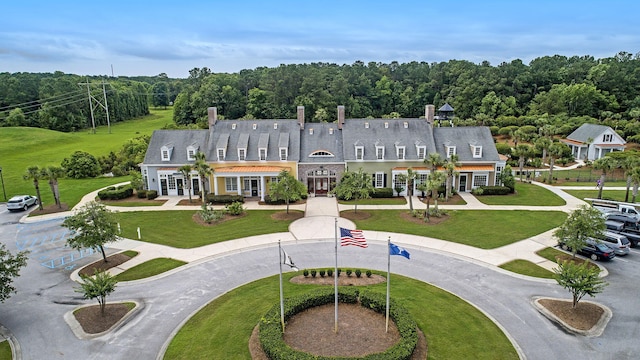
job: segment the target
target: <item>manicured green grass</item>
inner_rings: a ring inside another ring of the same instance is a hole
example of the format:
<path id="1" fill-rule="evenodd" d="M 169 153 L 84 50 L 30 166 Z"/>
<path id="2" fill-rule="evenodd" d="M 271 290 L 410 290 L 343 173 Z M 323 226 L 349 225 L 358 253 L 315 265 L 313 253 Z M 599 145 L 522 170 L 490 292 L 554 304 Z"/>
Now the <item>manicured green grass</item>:
<path id="1" fill-rule="evenodd" d="M 131 239 L 138 239 L 136 228 L 140 227 L 142 241 L 180 248 L 192 248 L 224 241 L 269 233 L 286 232 L 291 221 L 275 220 L 270 216 L 279 211 L 263 210 L 247 211 L 246 215 L 231 219 L 212 226 L 205 226 L 196 224 L 192 218 L 196 211 L 183 211 L 177 210 L 169 211 L 120 212 L 116 215 L 121 226 L 122 236 Z"/>
<path id="2" fill-rule="evenodd" d="M 142 199 L 139 201 L 125 201 L 105 200 L 101 200 L 100 203 L 110 206 L 119 207 L 132 207 L 161 206 L 167 201 L 150 200 L 146 200 Z"/>
<path id="3" fill-rule="evenodd" d="M 517 259 L 501 265 L 499 267 L 512 272 L 520 274 L 534 277 L 545 278 L 553 278 L 554 273 L 540 266 L 529 261 L 520 259 Z"/>
<path id="4" fill-rule="evenodd" d="M 0 360 L 11 360 L 12 358 L 12 354 L 11 347 L 8 341 L 6 340 L 5 340 L 0 342 Z"/>
<path id="5" fill-rule="evenodd" d="M 598 190 L 594 189 L 584 190 L 572 190 L 566 189 L 565 192 L 580 199 L 591 198 L 598 198 Z M 606 186 L 602 193 L 602 198 L 605 199 L 619 201 L 624 201 L 626 192 L 625 190 L 606 190 Z M 630 192 L 629 201 L 631 201 L 632 196 Z"/>
<path id="6" fill-rule="evenodd" d="M 127 250 L 122 252 L 123 254 L 132 258 L 138 255 L 139 253 L 139 252 L 132 250 Z"/>
<path id="7" fill-rule="evenodd" d="M 429 359 L 517 359 L 518 355 L 512 345 L 504 334 L 495 324 L 476 308 L 452 294 L 417 280 L 391 274 L 391 296 L 409 311 L 427 338 Z M 235 289 L 214 300 L 189 319 L 172 340 L 165 354 L 164 359 L 251 359 L 247 345 L 252 331 L 262 316 L 273 306 L 278 303 L 278 275 L 256 281 Z M 284 277 L 283 285 L 285 297 L 297 295 L 314 289 L 317 285 L 306 285 L 292 284 L 288 279 L 299 274 L 287 273 Z M 366 287 L 385 294 L 386 282 Z"/>
<path id="8" fill-rule="evenodd" d="M 517 182 L 515 187 L 516 189 L 516 193 L 507 195 L 489 195 L 477 196 L 477 199 L 483 203 L 489 205 L 517 205 L 540 206 L 561 206 L 567 203 L 560 197 L 554 193 L 540 186 L 526 183 L 521 183 Z"/>
<path id="9" fill-rule="evenodd" d="M 358 200 L 359 201 L 351 200 L 348 201 L 344 200 L 338 200 L 339 204 L 348 205 L 403 205 L 407 204 L 406 197 L 393 197 L 391 198 L 373 198 Z"/>
<path id="10" fill-rule="evenodd" d="M 152 110 L 151 115 L 138 119 L 112 124 L 110 135 L 106 126 L 98 127 L 95 135 L 88 129 L 73 133 L 65 133 L 43 129 L 22 127 L 8 127 L 0 128 L 0 161 L 7 197 L 17 194 L 36 194 L 31 181 L 25 181 L 22 177 L 28 167 L 36 165 L 41 167 L 51 165 L 59 165 L 63 159 L 78 150 L 88 152 L 97 157 L 107 154 L 112 151 L 117 152 L 126 140 L 143 135 L 150 135 L 154 130 L 159 129 L 164 125 L 172 122 L 172 109 L 166 110 Z M 62 179 L 60 183 L 61 200 L 71 206 L 75 205 L 70 195 L 65 196 L 65 192 L 75 193 L 76 181 Z M 45 205 L 54 202 L 46 181 L 42 181 L 40 186 Z M 0 201 L 5 200 L 0 196 Z"/>
<path id="11" fill-rule="evenodd" d="M 555 263 L 557 262 L 557 257 L 566 255 L 566 253 L 559 250 L 551 247 L 548 247 L 543 249 L 536 252 L 536 254 L 542 257 Z"/>
<path id="12" fill-rule="evenodd" d="M 407 210 L 366 210 L 371 216 L 364 220 L 353 220 L 358 229 L 402 233 L 435 238 L 459 243 L 486 249 L 490 249 L 510 244 L 549 230 L 558 226 L 564 221 L 567 215 L 559 211 L 532 211 L 520 210 L 516 211 L 482 210 L 449 211 L 449 218 L 438 224 L 432 224 L 405 220 L 402 215 Z"/>
<path id="13" fill-rule="evenodd" d="M 157 275 L 186 264 L 186 262 L 170 258 L 156 258 L 135 266 L 117 275 L 116 278 L 119 281 L 129 281 L 141 279 Z"/>

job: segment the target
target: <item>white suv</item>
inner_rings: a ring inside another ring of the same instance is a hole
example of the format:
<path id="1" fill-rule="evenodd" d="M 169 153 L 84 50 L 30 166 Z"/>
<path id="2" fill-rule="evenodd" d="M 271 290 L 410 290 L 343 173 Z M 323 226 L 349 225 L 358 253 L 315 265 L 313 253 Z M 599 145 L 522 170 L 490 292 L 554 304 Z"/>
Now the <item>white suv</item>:
<path id="1" fill-rule="evenodd" d="M 30 195 L 18 195 L 20 196 L 15 196 L 10 199 L 7 203 L 7 209 L 10 211 L 15 211 L 22 210 L 26 211 L 30 206 L 37 204 L 37 198 Z"/>

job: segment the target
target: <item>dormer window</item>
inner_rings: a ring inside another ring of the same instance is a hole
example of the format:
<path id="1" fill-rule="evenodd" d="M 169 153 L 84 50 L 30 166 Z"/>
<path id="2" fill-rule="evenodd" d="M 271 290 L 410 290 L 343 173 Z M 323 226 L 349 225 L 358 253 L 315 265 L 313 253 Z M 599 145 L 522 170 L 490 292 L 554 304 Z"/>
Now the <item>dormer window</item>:
<path id="1" fill-rule="evenodd" d="M 257 125 L 255 122 L 252 126 L 253 130 L 256 130 L 257 129 Z"/>
<path id="2" fill-rule="evenodd" d="M 398 160 L 405 160 L 405 146 L 397 146 L 396 149 L 397 156 Z"/>
<path id="3" fill-rule="evenodd" d="M 173 146 L 170 146 L 166 145 L 161 148 L 161 157 L 162 161 L 170 161 L 173 149 Z"/>
<path id="4" fill-rule="evenodd" d="M 425 159 L 426 155 L 426 146 L 416 146 L 417 153 L 418 159 Z"/>
<path id="5" fill-rule="evenodd" d="M 194 161 L 195 159 L 195 154 L 197 153 L 198 149 L 198 147 L 193 145 L 191 145 L 187 147 L 187 160 L 190 161 Z"/>
<path id="6" fill-rule="evenodd" d="M 356 160 L 363 160 L 364 154 L 364 146 L 355 146 L 355 154 Z"/>
<path id="7" fill-rule="evenodd" d="M 273 125 L 274 130 L 277 130 L 278 126 L 277 122 L 276 124 L 275 122 Z"/>
<path id="8" fill-rule="evenodd" d="M 309 128 L 309 135 L 313 135 L 313 128 Z"/>
<path id="9" fill-rule="evenodd" d="M 454 146 L 448 146 L 446 147 L 447 153 L 447 158 L 450 158 L 451 156 L 456 154 L 456 147 Z"/>
<path id="10" fill-rule="evenodd" d="M 378 145 L 376 145 L 376 158 L 379 160 L 384 160 L 384 146 Z"/>
<path id="11" fill-rule="evenodd" d="M 405 121 L 403 124 L 403 126 L 406 130 L 408 127 L 408 122 Z"/>
<path id="12" fill-rule="evenodd" d="M 334 129 L 333 128 L 329 128 L 329 134 L 332 135 L 333 135 L 334 131 Z"/>
<path id="13" fill-rule="evenodd" d="M 236 124 L 234 123 L 233 122 L 231 126 L 232 130 L 235 130 L 236 128 Z"/>
<path id="14" fill-rule="evenodd" d="M 217 155 L 218 161 L 224 161 L 225 159 L 226 150 L 223 148 L 218 148 L 217 151 Z"/>
<path id="15" fill-rule="evenodd" d="M 288 149 L 286 148 L 281 148 L 279 149 L 280 155 L 280 160 L 282 161 L 286 161 L 288 156 Z"/>
<path id="16" fill-rule="evenodd" d="M 259 160 L 262 161 L 266 161 L 267 155 L 267 149 L 265 148 L 259 148 Z"/>
<path id="17" fill-rule="evenodd" d="M 612 142 L 613 138 L 613 135 L 611 134 L 604 134 L 603 137 L 603 142 Z"/>
<path id="18" fill-rule="evenodd" d="M 244 148 L 239 148 L 238 151 L 238 159 L 241 161 L 245 161 L 246 159 L 246 149 Z"/>
<path id="19" fill-rule="evenodd" d="M 473 158 L 481 158 L 482 156 L 482 146 L 473 145 L 471 146 L 472 154 Z"/>
<path id="20" fill-rule="evenodd" d="M 365 122 L 364 126 L 367 130 L 369 127 L 369 123 L 367 122 Z"/>
<path id="21" fill-rule="evenodd" d="M 385 129 L 388 129 L 389 125 L 388 121 L 387 123 L 386 121 L 384 124 Z"/>

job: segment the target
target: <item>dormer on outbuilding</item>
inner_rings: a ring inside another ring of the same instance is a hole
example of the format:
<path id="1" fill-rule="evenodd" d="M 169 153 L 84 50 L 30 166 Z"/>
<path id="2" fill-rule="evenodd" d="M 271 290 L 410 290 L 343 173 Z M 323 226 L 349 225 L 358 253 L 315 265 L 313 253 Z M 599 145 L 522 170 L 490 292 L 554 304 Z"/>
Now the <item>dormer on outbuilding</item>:
<path id="1" fill-rule="evenodd" d="M 169 161 L 171 160 L 171 156 L 174 148 L 174 144 L 172 143 L 168 143 L 170 144 L 163 145 L 161 148 L 161 157 L 162 161 Z"/>

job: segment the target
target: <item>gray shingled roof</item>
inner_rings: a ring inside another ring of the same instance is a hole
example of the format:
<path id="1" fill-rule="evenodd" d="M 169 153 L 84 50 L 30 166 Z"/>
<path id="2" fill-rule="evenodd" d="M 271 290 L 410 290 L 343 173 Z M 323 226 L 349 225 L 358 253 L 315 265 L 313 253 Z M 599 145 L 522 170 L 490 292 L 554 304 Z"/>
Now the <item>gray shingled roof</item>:
<path id="1" fill-rule="evenodd" d="M 187 161 L 187 147 L 192 146 L 199 148 L 199 151 L 205 152 L 207 146 L 208 134 L 208 130 L 155 130 L 152 135 L 148 149 L 144 160 L 144 164 L 156 164 L 179 165 L 187 163 L 193 163 L 193 161 Z M 165 145 L 171 144 L 173 148 L 170 161 L 162 161 L 161 154 L 161 148 Z"/>
<path id="2" fill-rule="evenodd" d="M 397 160 L 396 153 L 395 143 L 398 142 L 405 144 L 405 160 L 419 160 L 417 154 L 416 143 L 426 146 L 427 154 L 435 151 L 432 133 L 432 126 L 424 119 L 347 119 L 343 127 L 343 147 L 344 159 L 350 161 L 355 159 L 355 147 L 356 143 L 360 143 L 364 148 L 364 160 L 376 160 L 376 142 L 385 147 L 385 159 L 390 160 Z M 388 127 L 384 128 L 387 122 Z"/>
<path id="3" fill-rule="evenodd" d="M 337 123 L 306 123 L 305 128 L 300 135 L 301 146 L 300 153 L 300 162 L 305 163 L 317 163 L 344 162 L 343 149 L 342 130 L 337 130 Z M 323 151 L 332 154 L 334 157 L 312 157 L 309 155 L 319 151 Z"/>
<path id="4" fill-rule="evenodd" d="M 566 137 L 568 138 L 566 139 L 578 141 L 586 143 L 590 140 L 592 142 L 597 139 L 598 139 L 601 134 L 611 128 L 603 125 L 589 124 L 585 123 Z"/>
<path id="5" fill-rule="evenodd" d="M 460 162 L 473 161 L 499 161 L 499 155 L 495 147 L 493 138 L 488 127 L 477 127 L 438 127 L 434 128 L 434 139 L 437 152 L 440 153 L 442 159 L 446 159 L 446 146 L 455 146 L 458 157 Z M 473 158 L 471 150 L 471 145 L 482 146 L 482 158 Z"/>
<path id="6" fill-rule="evenodd" d="M 299 161 L 300 157 L 300 127 L 297 120 L 285 119 L 278 119 L 276 120 L 219 120 L 214 124 L 213 131 L 208 131 L 211 140 L 211 144 L 218 144 L 218 139 L 225 134 L 229 134 L 227 147 L 225 161 L 237 161 L 238 157 L 237 148 L 247 148 L 245 161 L 258 161 L 258 148 L 261 146 L 267 146 L 267 161 L 279 161 L 280 134 L 284 133 L 288 134 L 288 161 Z M 217 161 L 217 150 L 215 146 L 211 146 L 206 154 L 207 161 Z M 274 123 L 277 123 L 277 128 L 274 128 Z"/>

